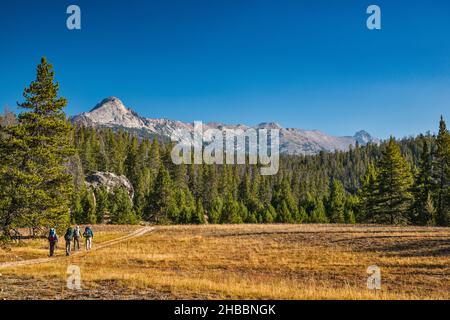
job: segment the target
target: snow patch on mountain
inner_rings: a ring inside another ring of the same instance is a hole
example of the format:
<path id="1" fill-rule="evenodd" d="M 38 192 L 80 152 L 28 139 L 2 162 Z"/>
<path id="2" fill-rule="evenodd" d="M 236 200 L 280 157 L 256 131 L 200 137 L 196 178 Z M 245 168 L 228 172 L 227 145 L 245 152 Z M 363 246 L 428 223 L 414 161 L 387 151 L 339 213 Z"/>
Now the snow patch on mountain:
<path id="1" fill-rule="evenodd" d="M 336 137 L 317 130 L 308 130 L 292 128 L 284 128 L 277 123 L 271 122 L 261 123 L 253 127 L 240 124 L 238 125 L 228 125 L 217 122 L 203 124 L 203 131 L 210 129 L 241 129 L 245 131 L 249 128 L 260 129 L 276 129 L 280 130 L 280 153 L 295 155 L 300 154 L 309 155 L 316 154 L 322 151 L 326 152 L 343 151 L 348 150 L 350 145 L 365 145 L 369 143 L 373 143 L 377 144 L 381 141 L 363 130 L 359 131 L 353 136 Z M 164 119 L 159 119 L 145 118 L 136 113 L 130 108 L 125 107 L 122 101 L 116 97 L 109 97 L 97 104 L 91 111 L 83 113 L 72 118 L 72 122 L 79 125 L 90 126 L 99 126 L 106 127 L 138 130 L 138 132 L 146 132 L 166 138 L 177 137 L 182 138 L 185 133 L 193 131 L 193 125 L 179 121 Z M 204 136 L 204 141 L 208 142 L 212 140 L 213 136 Z"/>

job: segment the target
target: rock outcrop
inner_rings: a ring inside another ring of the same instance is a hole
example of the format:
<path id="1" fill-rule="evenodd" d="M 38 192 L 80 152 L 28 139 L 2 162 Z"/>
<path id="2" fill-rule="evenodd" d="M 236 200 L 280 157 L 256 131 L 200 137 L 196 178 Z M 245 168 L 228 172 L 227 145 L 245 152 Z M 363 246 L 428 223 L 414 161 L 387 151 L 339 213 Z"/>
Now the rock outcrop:
<path id="1" fill-rule="evenodd" d="M 121 175 L 120 176 L 110 172 L 95 172 L 95 173 L 88 175 L 85 180 L 88 187 L 97 188 L 104 186 L 108 192 L 113 192 L 115 188 L 122 187 L 126 189 L 131 201 L 134 196 L 134 188 L 130 182 L 125 176 Z"/>

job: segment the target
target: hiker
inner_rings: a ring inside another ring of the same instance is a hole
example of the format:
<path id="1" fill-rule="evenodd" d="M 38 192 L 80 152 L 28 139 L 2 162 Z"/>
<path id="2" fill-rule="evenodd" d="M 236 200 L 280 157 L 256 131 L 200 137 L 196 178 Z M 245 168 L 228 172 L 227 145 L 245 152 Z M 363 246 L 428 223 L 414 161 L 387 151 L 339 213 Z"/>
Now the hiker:
<path id="1" fill-rule="evenodd" d="M 92 246 L 93 233 L 92 229 L 88 226 L 87 226 L 84 231 L 83 236 L 85 239 L 86 247 L 86 251 L 87 251 L 91 250 Z"/>
<path id="2" fill-rule="evenodd" d="M 69 227 L 66 232 L 64 236 L 64 238 L 66 242 L 66 256 L 70 256 L 71 250 L 71 242 L 73 239 L 73 229 L 70 227 Z"/>
<path id="3" fill-rule="evenodd" d="M 80 250 L 80 241 L 82 237 L 81 231 L 79 226 L 76 226 L 73 233 L 74 249 L 74 251 L 76 251 Z"/>
<path id="4" fill-rule="evenodd" d="M 48 239 L 49 243 L 49 247 L 50 251 L 49 255 L 51 258 L 54 254 L 55 248 L 58 241 L 58 236 L 57 236 L 55 228 L 51 228 L 49 232 Z"/>

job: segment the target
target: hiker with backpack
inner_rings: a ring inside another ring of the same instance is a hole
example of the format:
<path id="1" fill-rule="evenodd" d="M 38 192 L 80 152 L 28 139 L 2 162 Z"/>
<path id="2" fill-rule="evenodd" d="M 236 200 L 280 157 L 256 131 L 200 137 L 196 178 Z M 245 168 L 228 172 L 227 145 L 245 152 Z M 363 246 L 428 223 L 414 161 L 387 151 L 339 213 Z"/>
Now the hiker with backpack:
<path id="1" fill-rule="evenodd" d="M 74 251 L 79 251 L 80 249 L 80 243 L 82 236 L 81 231 L 79 226 L 76 226 L 73 233 L 74 249 Z"/>
<path id="2" fill-rule="evenodd" d="M 64 238 L 66 242 L 66 256 L 70 256 L 71 250 L 71 242 L 73 239 L 73 229 L 70 227 L 69 227 L 66 232 L 64 236 Z"/>
<path id="3" fill-rule="evenodd" d="M 87 226 L 84 231 L 83 236 L 85 239 L 86 247 L 86 251 L 87 251 L 91 250 L 92 246 L 92 240 L 94 235 L 92 229 L 88 226 Z"/>
<path id="4" fill-rule="evenodd" d="M 57 236 L 55 228 L 51 228 L 49 232 L 48 238 L 49 244 L 49 250 L 50 250 L 49 255 L 51 258 L 54 254 L 55 248 L 58 241 L 58 236 Z"/>

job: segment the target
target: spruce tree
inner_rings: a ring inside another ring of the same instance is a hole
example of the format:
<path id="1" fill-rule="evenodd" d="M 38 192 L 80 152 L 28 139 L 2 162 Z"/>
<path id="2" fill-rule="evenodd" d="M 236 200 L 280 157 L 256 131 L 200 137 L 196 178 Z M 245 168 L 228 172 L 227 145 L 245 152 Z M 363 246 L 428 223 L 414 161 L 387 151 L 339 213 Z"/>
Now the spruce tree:
<path id="1" fill-rule="evenodd" d="M 345 221 L 344 210 L 345 212 L 345 191 L 343 186 L 341 182 L 334 179 L 333 180 L 330 187 L 329 210 L 328 214 L 329 218 L 332 223 L 344 223 Z"/>
<path id="2" fill-rule="evenodd" d="M 358 211 L 360 207 L 359 198 L 355 195 L 351 195 L 351 194 L 346 197 L 345 207 L 345 211 L 344 215 L 345 219 L 345 223 L 352 224 L 356 223 L 357 221 Z"/>
<path id="3" fill-rule="evenodd" d="M 282 223 L 288 223 L 299 222 L 295 220 L 298 219 L 299 215 L 297 203 L 291 192 L 291 189 L 289 181 L 287 177 L 284 177 L 281 183 L 277 187 L 272 200 L 272 203 L 277 212 L 276 221 Z"/>
<path id="4" fill-rule="evenodd" d="M 354 212 L 352 209 L 349 209 L 345 211 L 344 216 L 344 220 L 346 224 L 355 224 L 356 222 L 356 220 Z"/>
<path id="5" fill-rule="evenodd" d="M 240 214 L 240 210 L 241 208 L 239 204 L 236 200 L 234 200 L 231 194 L 229 194 L 225 197 L 225 201 L 223 206 L 222 213 L 220 220 L 220 223 L 227 224 L 227 223 L 234 224 L 239 224 L 243 222 Z"/>
<path id="6" fill-rule="evenodd" d="M 439 132 L 436 141 L 437 149 L 435 153 L 434 172 L 434 188 L 436 196 L 436 222 L 438 225 L 445 226 L 450 224 L 450 135 L 446 127 L 446 123 L 441 115 L 439 127 Z"/>
<path id="7" fill-rule="evenodd" d="M 63 111 L 67 103 L 66 99 L 58 96 L 59 84 L 54 82 L 54 73 L 52 65 L 43 57 L 38 67 L 36 79 L 23 91 L 24 101 L 17 105 L 24 110 L 18 115 L 18 123 L 3 130 L 6 135 L 0 142 L 0 184 L 2 185 L 0 199 L 0 217 L 7 217 L 2 219 L 3 231 L 7 233 L 13 222 L 32 228 L 57 226 L 63 228 L 70 222 L 70 205 L 73 189 L 73 178 L 67 171 L 66 165 L 70 156 L 74 154 L 72 138 L 72 128 Z"/>
<path id="8" fill-rule="evenodd" d="M 327 217 L 325 208 L 322 200 L 317 198 L 314 208 L 311 212 L 310 214 L 309 221 L 313 223 L 328 223 L 329 221 Z"/>
<path id="9" fill-rule="evenodd" d="M 135 185 L 133 185 L 134 189 L 134 194 L 133 203 L 135 212 L 139 217 L 143 216 L 146 205 L 146 201 L 149 194 L 150 188 L 152 182 L 150 169 L 147 167 L 141 167 L 141 169 L 138 173 L 137 181 Z"/>
<path id="10" fill-rule="evenodd" d="M 184 188 L 174 190 L 175 204 L 171 206 L 168 210 L 170 215 L 169 216 L 171 222 L 176 223 L 180 223 L 187 224 L 192 222 L 193 217 L 197 212 L 196 203 L 194 198 L 190 190 L 186 187 L 182 187 Z"/>
<path id="11" fill-rule="evenodd" d="M 76 192 L 73 196 L 72 204 L 71 209 L 71 215 L 70 222 L 73 224 L 81 223 L 83 216 L 83 207 L 81 201 L 81 197 L 80 192 Z"/>
<path id="12" fill-rule="evenodd" d="M 129 180 L 132 184 L 134 186 L 136 186 L 138 182 L 140 169 L 141 169 L 138 165 L 138 160 L 139 156 L 138 153 L 139 145 L 137 137 L 133 136 L 127 148 L 127 153 L 125 161 L 125 175 Z"/>
<path id="13" fill-rule="evenodd" d="M 201 200 L 198 200 L 195 212 L 192 217 L 192 223 L 197 224 L 204 224 L 205 222 L 205 217 L 204 219 L 205 213 Z"/>
<path id="14" fill-rule="evenodd" d="M 435 223 L 434 208 L 430 207 L 430 202 L 433 188 L 432 173 L 432 161 L 431 152 L 426 139 L 422 137 L 423 148 L 419 165 L 418 172 L 417 172 L 412 190 L 414 199 L 411 211 L 411 219 L 413 223 L 420 225 L 431 225 Z"/>
<path id="15" fill-rule="evenodd" d="M 275 219 L 276 213 L 275 208 L 270 204 L 268 204 L 263 210 L 262 218 L 262 222 L 265 223 L 273 223 Z"/>
<path id="16" fill-rule="evenodd" d="M 283 223 L 291 223 L 294 221 L 291 213 L 288 206 L 286 201 L 284 199 L 279 206 L 278 204 L 277 211 L 276 222 Z"/>
<path id="17" fill-rule="evenodd" d="M 208 212 L 208 222 L 212 224 L 215 224 L 219 223 L 222 213 L 223 205 L 223 201 L 221 197 L 217 197 L 213 199 L 213 200 L 211 209 Z"/>
<path id="18" fill-rule="evenodd" d="M 110 204 L 110 211 L 111 215 L 110 218 L 112 224 L 134 224 L 138 223 L 138 219 L 133 209 L 132 204 L 127 191 L 121 187 L 117 187 L 113 192 L 109 200 Z"/>
<path id="19" fill-rule="evenodd" d="M 378 179 L 378 194 L 376 198 L 377 206 L 375 212 L 374 220 L 381 223 L 400 224 L 408 223 L 408 211 L 410 208 L 412 197 L 411 193 L 412 179 L 411 170 L 410 166 L 402 155 L 399 146 L 394 139 L 391 137 L 380 161 Z"/>
<path id="20" fill-rule="evenodd" d="M 240 220 L 243 222 L 249 222 L 249 215 L 250 215 L 249 211 L 243 202 L 239 202 L 239 210 Z"/>
<path id="21" fill-rule="evenodd" d="M 77 223 L 88 224 L 94 224 L 97 222 L 96 207 L 93 191 L 87 189 L 82 192 L 81 200 L 81 204 L 83 211 L 80 221 L 77 221 Z"/>
<path id="22" fill-rule="evenodd" d="M 161 163 L 161 159 L 159 143 L 157 139 L 155 138 L 152 143 L 149 151 L 148 160 L 148 165 L 154 177 L 155 176 L 156 177 L 159 171 Z"/>
<path id="23" fill-rule="evenodd" d="M 96 207 L 95 212 L 97 223 L 101 223 L 105 222 L 105 216 L 107 215 L 109 206 L 108 199 L 108 193 L 105 187 L 101 187 L 97 188 L 94 190 L 95 200 Z"/>
<path id="24" fill-rule="evenodd" d="M 300 207 L 299 208 L 299 216 L 297 222 L 300 223 L 304 223 L 308 221 L 308 215 L 305 209 L 306 208 Z"/>
<path id="25" fill-rule="evenodd" d="M 374 217 L 377 205 L 377 198 L 379 189 L 378 186 L 378 173 L 373 163 L 369 163 L 367 170 L 361 182 L 362 186 L 359 191 L 360 205 L 360 214 L 355 218 L 359 221 L 371 221 Z"/>
<path id="26" fill-rule="evenodd" d="M 162 165 L 160 165 L 158 174 L 154 183 L 153 192 L 149 196 L 147 203 L 147 208 L 144 213 L 146 219 L 150 221 L 154 221 L 158 223 L 166 223 L 169 221 L 169 217 L 171 213 L 176 207 L 172 185 L 172 182 L 169 173 L 166 168 Z"/>

